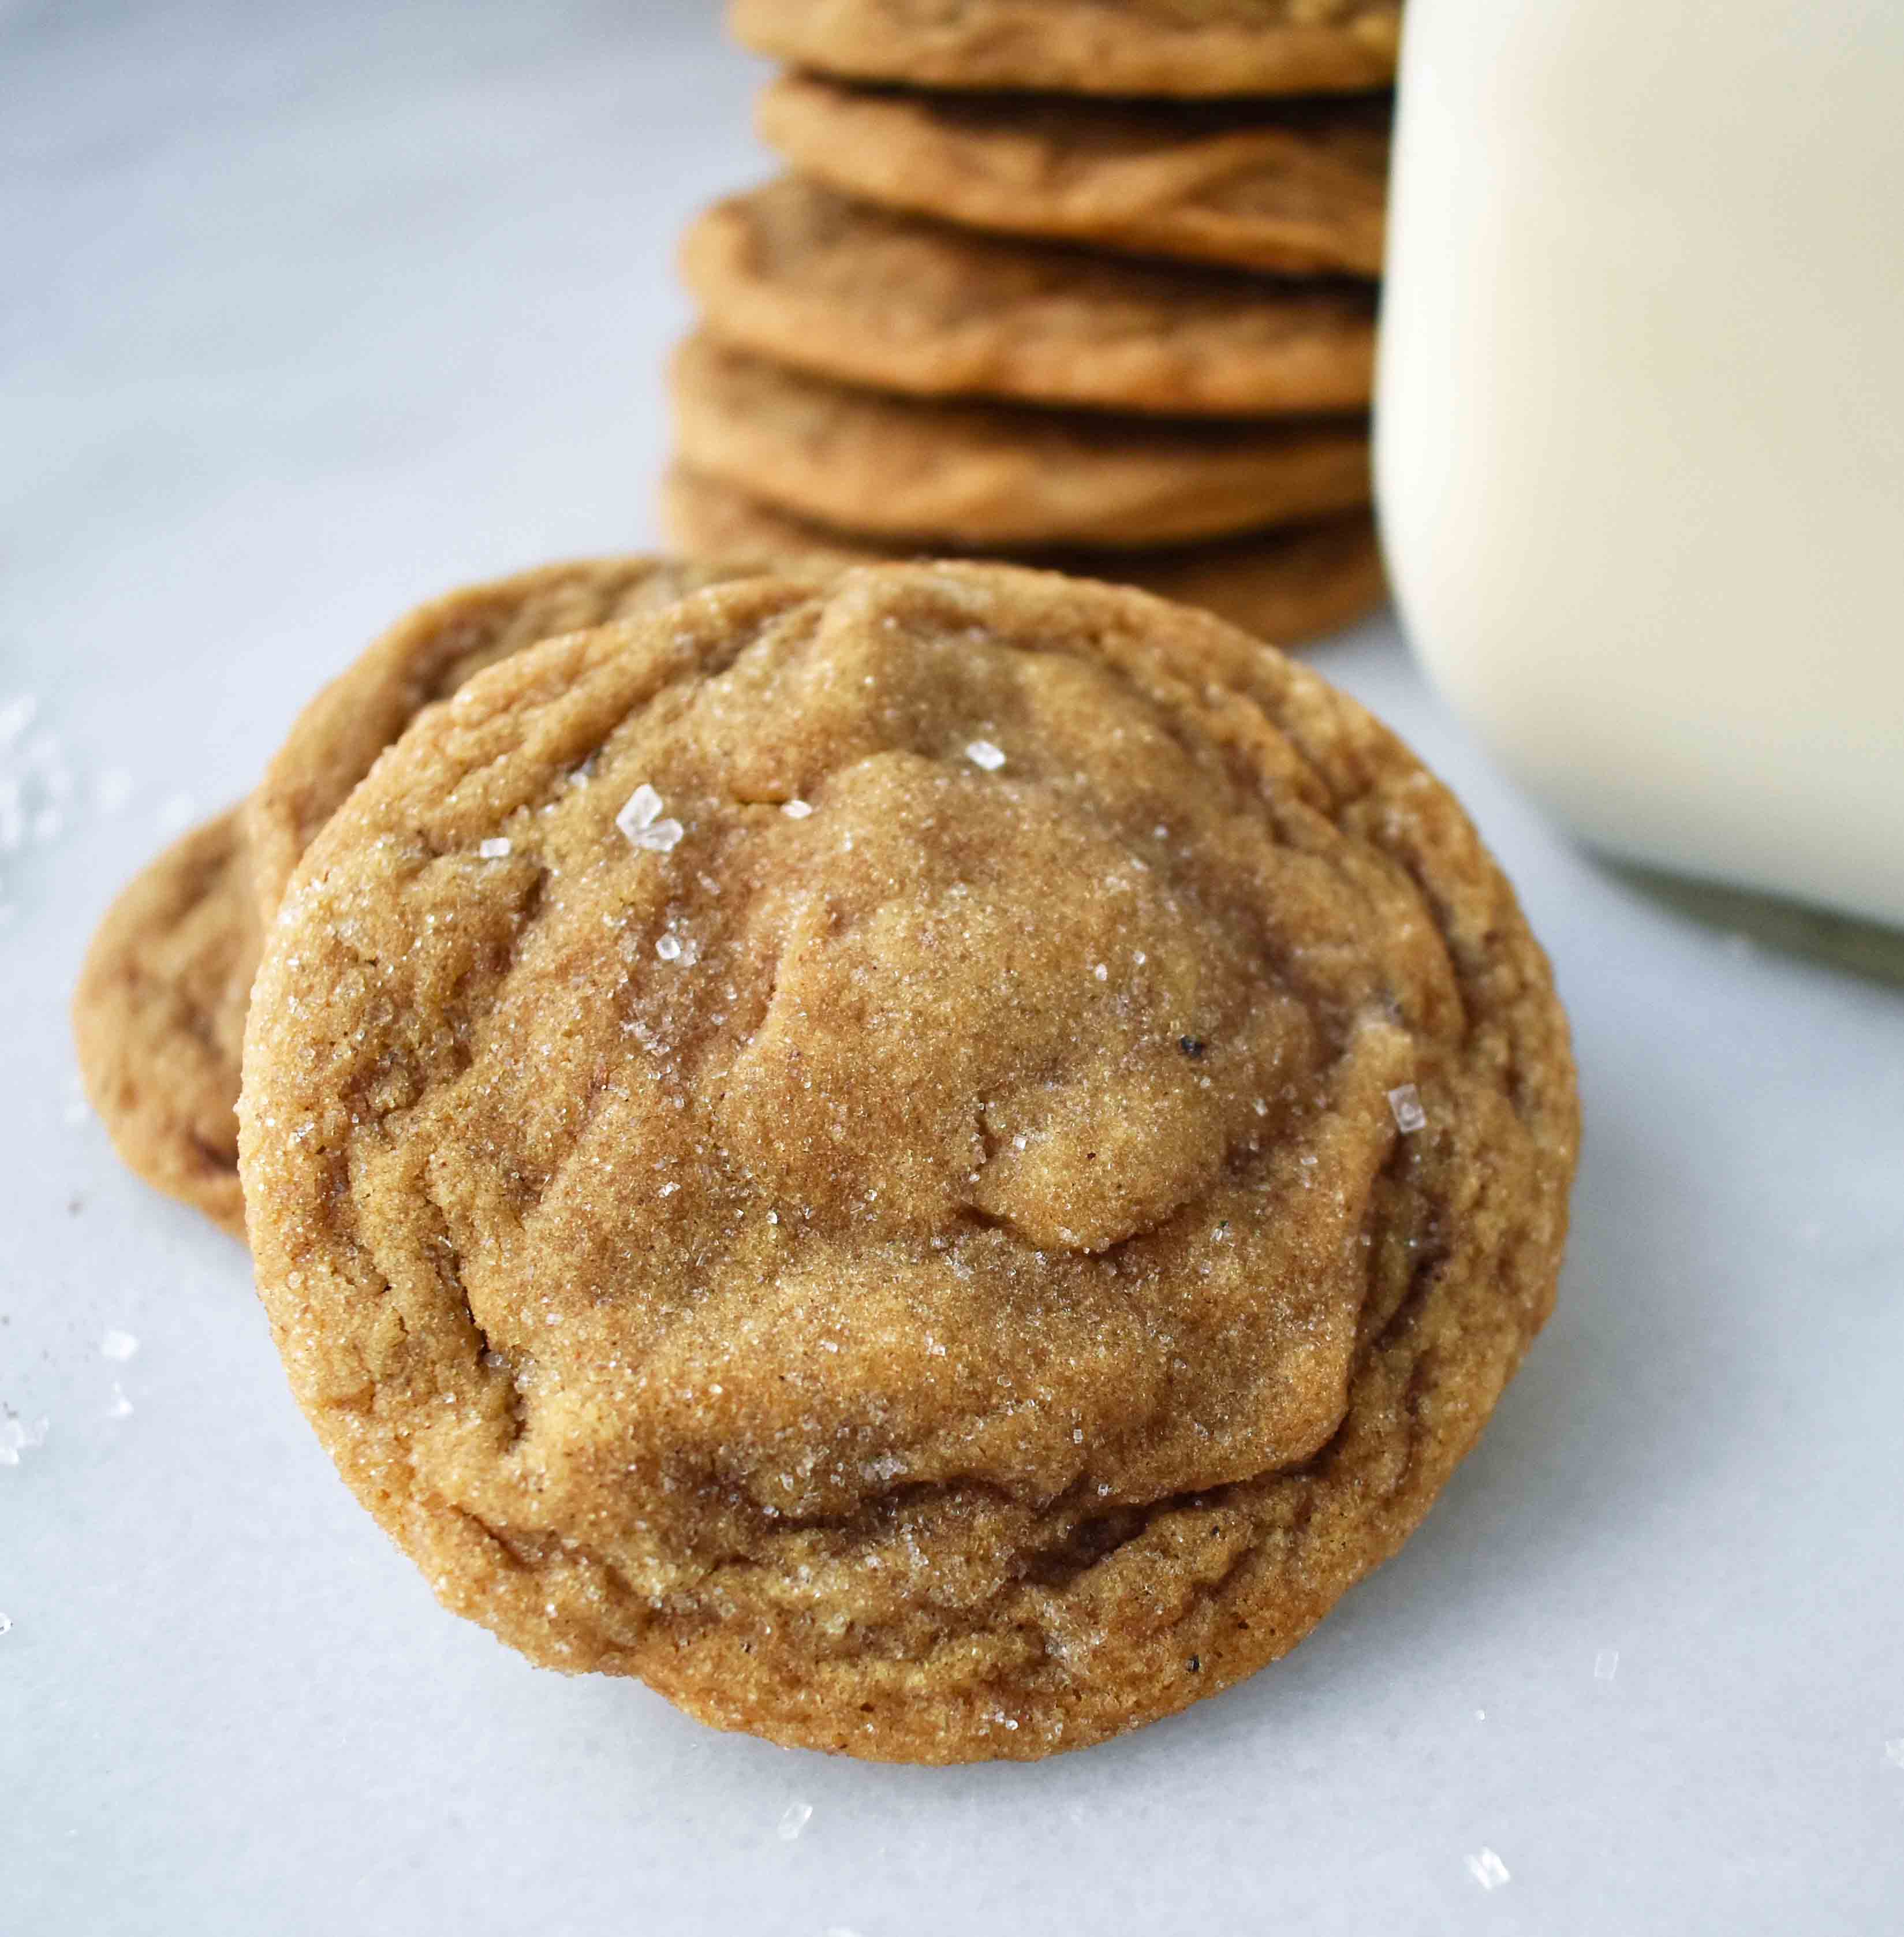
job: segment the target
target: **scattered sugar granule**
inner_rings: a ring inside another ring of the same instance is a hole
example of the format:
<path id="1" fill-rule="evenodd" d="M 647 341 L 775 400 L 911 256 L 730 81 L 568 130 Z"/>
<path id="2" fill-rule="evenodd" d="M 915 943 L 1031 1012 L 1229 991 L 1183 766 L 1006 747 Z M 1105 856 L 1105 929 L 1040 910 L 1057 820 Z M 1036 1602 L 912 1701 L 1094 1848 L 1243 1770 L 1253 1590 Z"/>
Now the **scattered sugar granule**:
<path id="1" fill-rule="evenodd" d="M 1497 1853 L 1484 1846 L 1480 1851 L 1466 1858 L 1466 1867 L 1477 1884 L 1485 1891 L 1490 1892 L 1511 1881 L 1511 1874 Z"/>
<path id="2" fill-rule="evenodd" d="M 1428 1121 L 1415 1084 L 1404 1084 L 1389 1092 L 1387 1099 L 1397 1127 L 1402 1135 L 1412 1135 L 1426 1128 Z"/>
<path id="3" fill-rule="evenodd" d="M 17 1467 L 21 1463 L 21 1452 L 37 1448 L 45 1442 L 50 1423 L 44 1417 L 30 1423 L 10 1413 L 0 1420 L 0 1466 Z"/>
<path id="4" fill-rule="evenodd" d="M 1904 1737 L 1887 1740 L 1884 1745 L 1885 1760 L 1888 1766 L 1904 1769 Z"/>
<path id="5" fill-rule="evenodd" d="M 103 1356 L 111 1360 L 122 1363 L 129 1360 L 138 1351 L 139 1342 L 135 1335 L 114 1327 L 108 1330 L 103 1336 L 100 1348 Z"/>
<path id="6" fill-rule="evenodd" d="M 10 1617 L 3 1611 L 0 1611 L 0 1637 L 10 1632 L 13 1623 Z"/>
<path id="7" fill-rule="evenodd" d="M 653 785 L 644 782 L 636 787 L 616 817 L 616 826 L 631 843 L 641 846 L 640 835 L 652 828 L 662 812 L 663 800 Z"/>
<path id="8" fill-rule="evenodd" d="M 814 811 L 811 804 L 802 799 L 796 798 L 784 803 L 781 811 L 784 815 L 790 819 L 799 820 L 809 817 Z"/>
<path id="9" fill-rule="evenodd" d="M 1108 981 L 1108 965 L 1101 962 L 1095 965 L 1093 972 L 1095 979 L 1100 982 Z"/>
<path id="10" fill-rule="evenodd" d="M 1620 1659 L 1617 1651 L 1608 1648 L 1599 1651 L 1596 1655 L 1593 1665 L 1593 1678 L 1599 1681 L 1611 1681 L 1616 1675 Z"/>
<path id="11" fill-rule="evenodd" d="M 982 738 L 969 742 L 964 750 L 966 757 L 975 765 L 987 771 L 995 771 L 1002 768 L 1007 760 L 1005 753 L 994 744 Z"/>
<path id="12" fill-rule="evenodd" d="M 478 850 L 480 857 L 485 859 L 496 859 L 508 856 L 511 853 L 511 842 L 507 837 L 494 837 L 481 841 Z"/>
<path id="13" fill-rule="evenodd" d="M 662 960 L 672 962 L 680 959 L 683 952 L 681 941 L 676 937 L 669 934 L 662 934 L 656 941 L 656 953 Z"/>
<path id="14" fill-rule="evenodd" d="M 799 1837 L 814 1813 L 812 1805 L 803 1801 L 797 1801 L 789 1805 L 779 1820 L 777 1833 L 781 1840 L 791 1842 Z"/>
<path id="15" fill-rule="evenodd" d="M 681 1187 L 678 1182 L 671 1181 L 663 1184 L 659 1188 L 658 1195 L 665 1199 L 677 1193 Z"/>
<path id="16" fill-rule="evenodd" d="M 114 1419 L 123 1418 L 131 1415 L 135 1408 L 118 1381 L 112 1382 L 111 1399 L 106 1409 L 106 1417 Z"/>
<path id="17" fill-rule="evenodd" d="M 639 830 L 632 838 L 636 848 L 646 851 L 666 853 L 672 851 L 682 839 L 685 831 L 682 823 L 677 819 L 665 818 Z"/>

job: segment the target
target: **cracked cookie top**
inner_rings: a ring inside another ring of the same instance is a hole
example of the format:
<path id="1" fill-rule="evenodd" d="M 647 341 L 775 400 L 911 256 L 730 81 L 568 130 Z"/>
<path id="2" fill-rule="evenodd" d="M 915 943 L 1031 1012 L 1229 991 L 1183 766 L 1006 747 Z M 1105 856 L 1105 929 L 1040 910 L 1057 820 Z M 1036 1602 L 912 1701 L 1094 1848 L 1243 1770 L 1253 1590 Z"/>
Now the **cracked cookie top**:
<path id="1" fill-rule="evenodd" d="M 1048 1754 L 1169 1711 L 1281 1654 L 1412 1526 L 1479 1426 L 1552 1298 L 1576 1132 L 1566 1029 L 1541 953 L 1458 807 L 1381 726 L 1318 680 L 1217 621 L 1137 593 L 1002 567 L 888 565 L 850 571 L 826 588 L 757 579 L 516 655 L 420 718 L 314 841 L 270 935 L 247 1037 L 241 1149 L 260 1285 L 297 1394 L 350 1484 L 452 1605 L 548 1664 L 637 1672 L 704 1718 L 793 1742 L 918 1760 Z"/>

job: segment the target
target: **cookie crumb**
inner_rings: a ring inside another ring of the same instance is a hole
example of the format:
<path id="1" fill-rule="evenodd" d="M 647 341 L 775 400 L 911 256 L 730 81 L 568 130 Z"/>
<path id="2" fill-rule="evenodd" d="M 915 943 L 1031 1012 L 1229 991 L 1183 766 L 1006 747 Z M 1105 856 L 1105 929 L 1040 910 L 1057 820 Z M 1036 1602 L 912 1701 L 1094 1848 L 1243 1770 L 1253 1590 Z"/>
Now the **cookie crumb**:
<path id="1" fill-rule="evenodd" d="M 987 771 L 995 771 L 1002 768 L 1006 762 L 1006 756 L 1003 751 L 994 744 L 987 740 L 978 739 L 969 743 L 964 750 L 966 758 L 975 765 Z"/>
<path id="2" fill-rule="evenodd" d="M 483 840 L 479 844 L 478 851 L 480 857 L 484 859 L 495 859 L 508 856 L 511 853 L 511 841 L 506 837 L 495 837 Z"/>
<path id="3" fill-rule="evenodd" d="M 1416 1133 L 1426 1127 L 1427 1119 L 1415 1084 L 1403 1084 L 1388 1093 L 1388 1102 L 1399 1131 L 1405 1135 Z"/>
<path id="4" fill-rule="evenodd" d="M 129 1360 L 138 1350 L 139 1341 L 135 1336 L 124 1330 L 114 1328 L 108 1329 L 102 1338 L 100 1348 L 103 1356 L 111 1360 L 122 1363 Z"/>
<path id="5" fill-rule="evenodd" d="M 1490 1892 L 1511 1881 L 1511 1874 L 1497 1853 L 1484 1846 L 1480 1851 L 1466 1858 L 1466 1869 L 1484 1891 Z"/>

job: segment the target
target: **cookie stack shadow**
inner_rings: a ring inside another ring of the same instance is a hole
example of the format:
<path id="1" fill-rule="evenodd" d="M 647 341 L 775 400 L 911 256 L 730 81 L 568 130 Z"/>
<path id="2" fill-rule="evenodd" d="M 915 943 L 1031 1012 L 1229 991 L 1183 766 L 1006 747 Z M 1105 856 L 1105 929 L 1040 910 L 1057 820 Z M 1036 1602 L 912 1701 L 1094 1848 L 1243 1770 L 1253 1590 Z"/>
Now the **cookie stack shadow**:
<path id="1" fill-rule="evenodd" d="M 746 45 L 789 63 L 760 99 L 758 127 L 791 172 L 708 208 L 684 238 L 681 266 L 701 317 L 672 366 L 677 452 L 663 487 L 663 516 L 675 540 L 696 550 L 867 560 L 932 553 L 1002 557 L 1135 585 L 1195 605 L 1284 643 L 1335 630 L 1379 605 L 1385 592 L 1371 514 L 1369 435 L 1396 9 L 1381 0 L 1337 0 L 1317 23 L 1173 23 L 1169 8 L 1106 8 L 1096 0 L 1031 0 L 922 9 L 905 0 L 737 0 L 729 25 Z"/>

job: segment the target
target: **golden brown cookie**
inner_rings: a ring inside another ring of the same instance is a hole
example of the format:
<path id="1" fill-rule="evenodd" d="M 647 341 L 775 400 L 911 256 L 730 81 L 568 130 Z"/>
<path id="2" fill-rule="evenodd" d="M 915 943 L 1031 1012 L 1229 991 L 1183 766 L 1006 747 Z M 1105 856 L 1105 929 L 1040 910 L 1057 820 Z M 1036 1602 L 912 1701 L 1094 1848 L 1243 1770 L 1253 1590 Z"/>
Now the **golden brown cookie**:
<path id="1" fill-rule="evenodd" d="M 1382 264 L 1388 153 L 1387 102 L 1283 107 L 1094 102 L 1048 97 L 923 95 L 850 86 L 807 74 L 779 78 L 760 97 L 759 132 L 802 174 L 865 200 L 984 229 L 1273 272 L 1379 276 Z"/>
<path id="2" fill-rule="evenodd" d="M 637 1673 L 702 1719 L 793 1744 L 920 1762 L 1045 1756 L 1176 1710 L 1279 1657 L 1409 1532 L 1476 1435 L 1552 1301 L 1578 1131 L 1568 1035 L 1542 953 L 1460 807 L 1389 732 L 1311 674 L 1214 619 L 1131 592 L 994 565 L 852 570 L 820 592 L 759 580 L 516 655 L 422 715 L 315 838 L 268 941 L 247 1038 L 241 1148 L 260 1287 L 296 1394 L 348 1482 L 446 1601 L 547 1665 Z"/>
<path id="3" fill-rule="evenodd" d="M 727 553 L 728 562 L 701 563 L 638 555 L 560 562 L 450 592 L 413 611 L 383 635 L 306 705 L 247 804 L 246 817 L 259 908 L 267 921 L 275 911 L 287 881 L 312 837 L 420 710 L 453 693 L 473 673 L 540 640 L 666 605 L 692 590 L 758 571 Z"/>
<path id="4" fill-rule="evenodd" d="M 72 1000 L 72 1022 L 83 1087 L 124 1163 L 147 1183 L 197 1209 L 242 1241 L 246 1226 L 237 1170 L 236 1105 L 244 1014 L 259 950 L 258 926 L 240 815 L 233 809 L 184 835 L 135 878 L 114 901 L 91 942 Z"/>
<path id="5" fill-rule="evenodd" d="M 825 72 L 948 89 L 1045 89 L 1072 92 L 1190 96 L 1289 94 L 1384 87 L 1395 76 L 1401 0 L 731 0 L 729 19 L 734 35 L 754 50 Z"/>
<path id="6" fill-rule="evenodd" d="M 1168 420 L 975 402 L 914 399 L 838 384 L 726 347 L 703 334 L 683 344 L 673 365 L 673 399 L 680 450 L 693 468 L 809 520 L 931 549 L 1157 544 L 1220 535 L 1367 505 L 1370 493 L 1366 420 Z"/>
<path id="7" fill-rule="evenodd" d="M 1367 512 L 1351 512 L 1314 522 L 1226 540 L 1156 550 L 1034 555 L 1017 561 L 1134 587 L 1205 610 L 1274 644 L 1290 646 L 1339 630 L 1381 608 L 1388 596 L 1373 520 Z M 662 493 L 663 519 L 673 538 L 690 550 L 761 556 L 826 566 L 891 561 L 908 556 L 901 548 L 879 547 L 804 522 L 677 463 L 665 475 Z"/>
<path id="8" fill-rule="evenodd" d="M 710 332 L 729 344 L 840 381 L 924 396 L 977 396 L 1123 411 L 1244 417 L 1366 409 L 1372 386 L 1375 334 L 1374 291 L 1361 282 L 1271 279 L 1229 271 L 1147 262 L 1051 244 L 990 236 L 860 203 L 797 177 L 788 177 L 707 210 L 685 237 L 682 267 Z"/>

